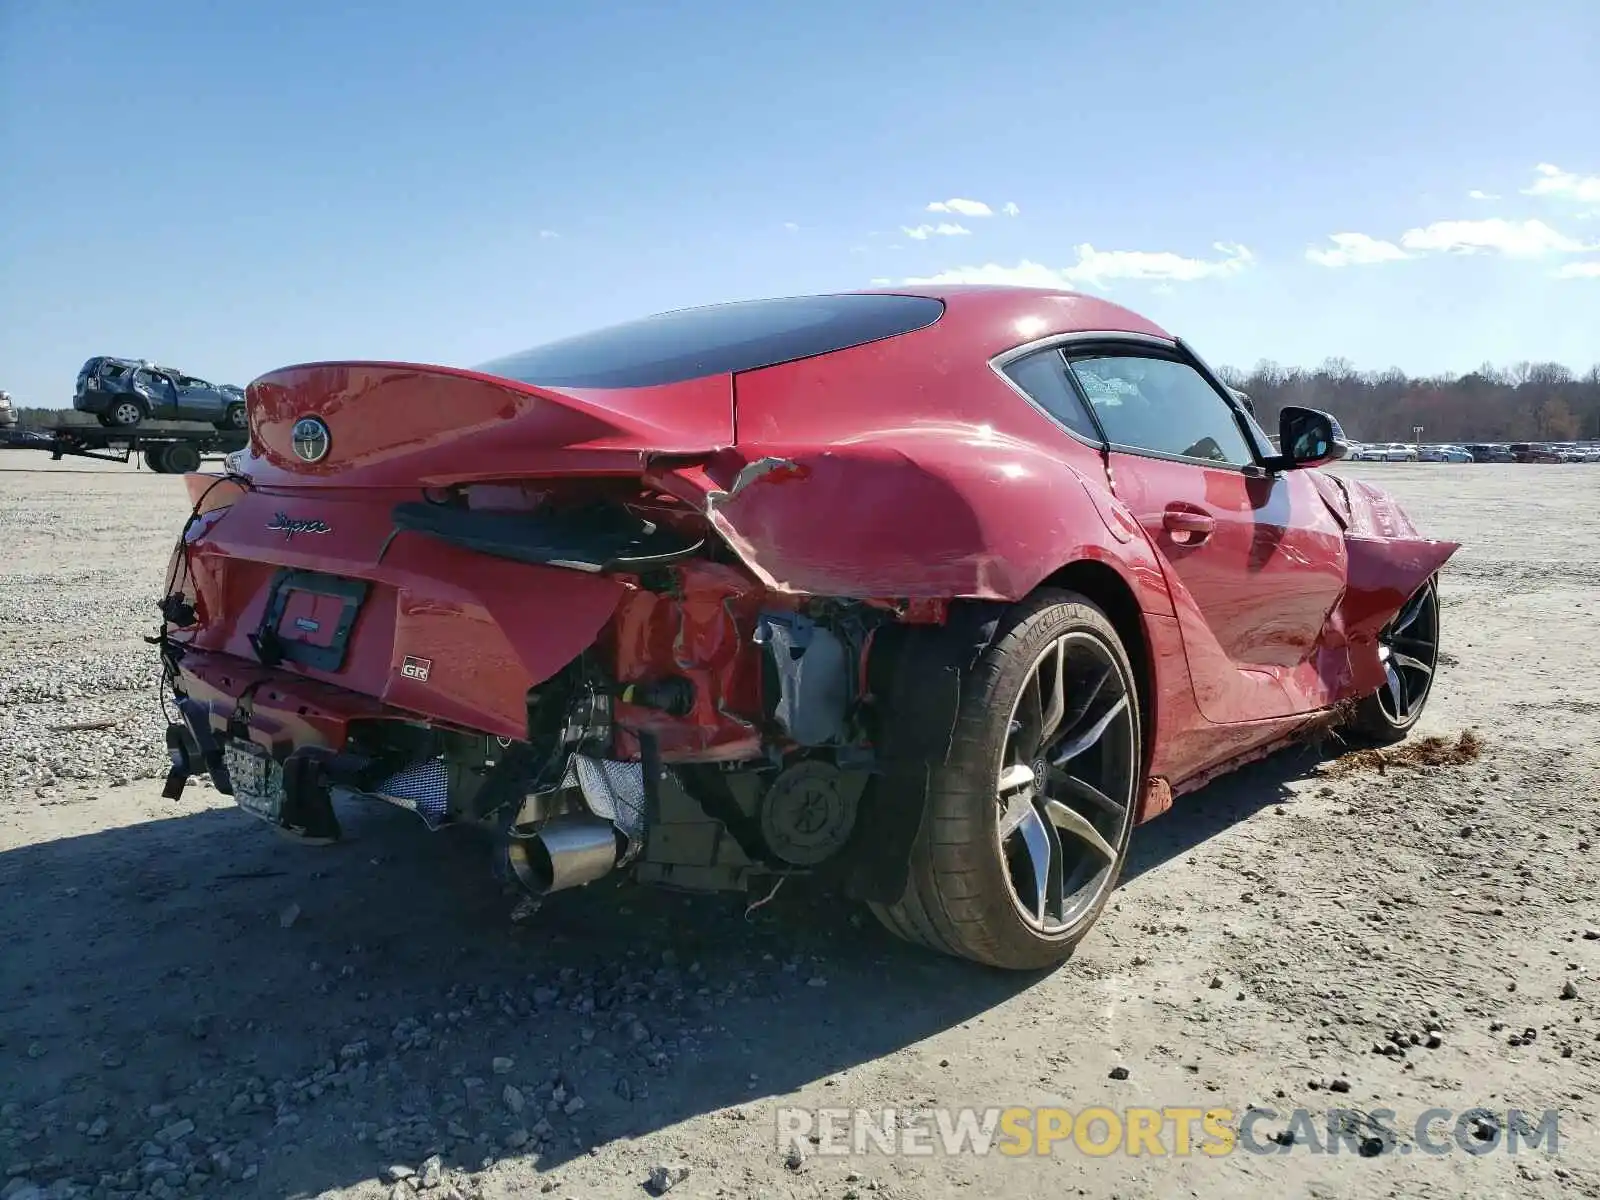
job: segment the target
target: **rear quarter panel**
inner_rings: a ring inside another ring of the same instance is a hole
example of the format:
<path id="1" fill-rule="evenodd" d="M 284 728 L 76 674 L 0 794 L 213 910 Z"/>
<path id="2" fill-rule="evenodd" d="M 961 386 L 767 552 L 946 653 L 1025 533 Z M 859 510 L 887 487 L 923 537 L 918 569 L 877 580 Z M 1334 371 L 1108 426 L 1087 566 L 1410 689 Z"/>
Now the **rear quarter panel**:
<path id="1" fill-rule="evenodd" d="M 996 354 L 1049 333 L 1076 328 L 1113 328 L 1160 335 L 1162 331 L 1128 311 L 1090 298 L 1049 295 L 999 301 L 980 293 L 951 297 L 942 320 L 915 332 L 835 353 L 740 374 L 734 378 L 736 465 L 768 457 L 789 466 L 753 477 L 746 487 L 713 500 L 712 515 L 720 530 L 768 585 L 784 592 L 875 597 L 1020 599 L 1061 567 L 1084 557 L 1106 562 L 1125 578 L 1147 612 L 1172 613 L 1161 574 L 1135 520 L 1108 492 L 1101 454 L 1072 438 L 1008 387 L 988 364 Z M 724 471 L 718 485 L 729 489 L 735 471 Z"/>

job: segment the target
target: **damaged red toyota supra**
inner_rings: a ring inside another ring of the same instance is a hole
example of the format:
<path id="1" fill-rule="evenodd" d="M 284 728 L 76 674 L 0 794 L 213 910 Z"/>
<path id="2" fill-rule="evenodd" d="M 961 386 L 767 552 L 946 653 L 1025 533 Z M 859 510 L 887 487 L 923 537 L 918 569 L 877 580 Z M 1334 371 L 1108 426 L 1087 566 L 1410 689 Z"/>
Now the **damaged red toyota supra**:
<path id="1" fill-rule="evenodd" d="M 763 891 L 798 873 L 870 908 L 900 938 L 996 967 L 1033 970 L 1065 960 L 1108 903 L 1136 827 L 1219 775 L 1328 728 L 1380 743 L 1405 737 L 1428 701 L 1439 648 L 1438 574 L 1458 544 L 1422 536 L 1394 500 L 1370 485 L 1321 470 L 1348 449 L 1332 415 L 1293 406 L 1279 413 L 1279 446 L 1189 345 L 1124 307 L 1073 292 L 953 286 L 798 296 L 678 310 L 547 344 L 470 369 L 391 362 L 320 362 L 268 372 L 247 387 L 249 446 L 223 473 L 187 476 L 193 507 L 171 559 L 157 635 L 168 702 L 169 797 L 198 774 L 266 824 L 313 843 L 337 842 L 351 801 L 379 801 L 409 809 L 429 828 L 482 826 L 501 882 L 540 897 L 620 872 L 668 888 Z"/>

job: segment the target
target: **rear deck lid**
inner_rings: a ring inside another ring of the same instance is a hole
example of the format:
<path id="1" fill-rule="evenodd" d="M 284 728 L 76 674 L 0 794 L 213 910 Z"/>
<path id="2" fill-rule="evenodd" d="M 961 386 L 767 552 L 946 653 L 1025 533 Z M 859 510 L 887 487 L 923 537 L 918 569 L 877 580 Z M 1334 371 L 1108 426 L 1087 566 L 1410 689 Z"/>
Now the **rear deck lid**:
<path id="1" fill-rule="evenodd" d="M 850 293 L 738 302 L 668 312 L 546 344 L 469 369 L 386 362 L 328 362 L 284 368 L 257 379 L 248 391 L 254 445 L 286 482 L 337 479 L 342 484 L 409 484 L 545 474 L 575 474 L 635 471 L 650 455 L 710 453 L 737 440 L 732 377 L 743 372 L 846 349 L 927 327 L 943 314 L 943 302 L 924 296 Z"/>
<path id="2" fill-rule="evenodd" d="M 660 388 L 557 390 L 446 367 L 384 362 L 330 362 L 288 367 L 258 378 L 247 389 L 254 458 L 249 473 L 262 483 L 356 486 L 419 486 L 546 474 L 636 472 L 642 459 L 656 453 L 706 453 L 730 444 L 733 434 L 731 382 L 718 376 Z"/>

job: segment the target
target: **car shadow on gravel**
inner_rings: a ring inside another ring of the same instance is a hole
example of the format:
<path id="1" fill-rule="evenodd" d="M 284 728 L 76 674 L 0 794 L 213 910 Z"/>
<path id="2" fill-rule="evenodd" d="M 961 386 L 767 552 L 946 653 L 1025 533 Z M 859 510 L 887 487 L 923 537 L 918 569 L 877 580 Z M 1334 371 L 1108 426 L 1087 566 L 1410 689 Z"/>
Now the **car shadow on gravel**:
<path id="1" fill-rule="evenodd" d="M 407 814 L 387 810 L 347 812 L 348 841 L 320 850 L 288 843 L 228 806 L 0 853 L 0 1104 L 0 1141 L 11 1157 L 50 1162 L 92 1185 L 104 1173 L 158 1174 L 180 1187 L 196 1169 L 262 1194 L 315 1194 L 439 1152 L 447 1169 L 478 1170 L 487 1158 L 538 1156 L 541 1170 L 613 1142 L 800 1089 L 845 1096 L 851 1070 L 979 1016 L 1041 980 L 1039 975 L 995 972 L 920 951 L 891 939 L 861 908 L 793 885 L 747 916 L 742 897 L 681 895 L 614 882 L 551 898 L 530 922 L 512 923 L 511 902 L 487 877 L 487 847 L 471 834 L 428 834 Z M 1312 765 L 1303 751 L 1280 756 L 1197 793 L 1139 831 L 1126 878 L 1129 882 L 1281 798 L 1286 784 Z"/>
<path id="2" fill-rule="evenodd" d="M 1221 778 L 1198 791 L 1179 798 L 1170 810 L 1136 830 L 1121 880 L 1124 886 L 1142 875 L 1191 850 L 1257 813 L 1289 802 L 1293 797 L 1288 785 L 1307 780 L 1331 755 L 1322 748 L 1308 744 L 1293 746 Z"/>

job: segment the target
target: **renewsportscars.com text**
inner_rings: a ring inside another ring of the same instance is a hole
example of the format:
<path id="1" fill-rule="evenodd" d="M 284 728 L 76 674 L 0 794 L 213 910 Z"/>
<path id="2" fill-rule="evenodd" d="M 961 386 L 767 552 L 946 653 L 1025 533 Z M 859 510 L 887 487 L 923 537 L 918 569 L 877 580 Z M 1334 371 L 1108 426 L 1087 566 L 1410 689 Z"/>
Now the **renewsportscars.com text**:
<path id="1" fill-rule="evenodd" d="M 906 1110 L 784 1107 L 776 1113 L 776 1135 L 780 1153 L 797 1145 L 806 1153 L 829 1155 L 998 1155 L 1012 1157 L 1075 1153 L 1096 1157 L 1115 1155 L 1165 1157 L 1288 1154 L 1411 1155 L 1559 1153 L 1559 1113 L 1553 1110 L 1531 1113 L 1515 1110 L 1429 1108 L 1406 1118 L 1389 1109 L 1276 1110 L 1253 1107 L 1242 1110 L 1176 1106 L 1072 1109 L 1016 1106 L 1007 1108 Z"/>

